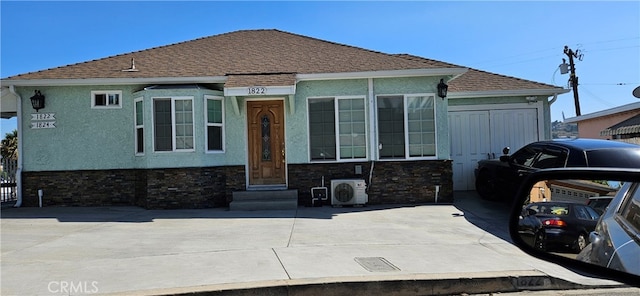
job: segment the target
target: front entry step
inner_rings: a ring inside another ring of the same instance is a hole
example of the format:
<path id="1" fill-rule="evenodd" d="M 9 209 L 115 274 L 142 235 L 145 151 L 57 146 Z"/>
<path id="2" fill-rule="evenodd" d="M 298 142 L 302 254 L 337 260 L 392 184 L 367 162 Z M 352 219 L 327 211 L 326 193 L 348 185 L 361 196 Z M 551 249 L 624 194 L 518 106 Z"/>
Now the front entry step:
<path id="1" fill-rule="evenodd" d="M 296 209 L 298 206 L 298 190 L 252 190 L 250 191 L 237 191 L 233 192 L 233 197 L 229 207 L 231 211 L 246 211 L 269 210 L 285 210 Z"/>

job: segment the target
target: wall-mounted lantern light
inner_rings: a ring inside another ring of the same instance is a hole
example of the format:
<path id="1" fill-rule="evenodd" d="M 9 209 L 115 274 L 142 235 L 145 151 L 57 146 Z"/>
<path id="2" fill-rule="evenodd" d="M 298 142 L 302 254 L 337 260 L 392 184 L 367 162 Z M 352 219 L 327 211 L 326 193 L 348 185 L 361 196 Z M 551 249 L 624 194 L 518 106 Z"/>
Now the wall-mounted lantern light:
<path id="1" fill-rule="evenodd" d="M 438 96 L 442 98 L 443 99 L 447 96 L 448 86 L 449 85 L 445 84 L 443 79 L 441 79 L 439 85 L 438 83 L 437 88 Z"/>
<path id="2" fill-rule="evenodd" d="M 38 90 L 35 90 L 35 95 L 30 98 L 32 105 L 32 106 L 38 113 L 38 110 L 44 108 L 45 104 L 45 96 L 41 94 L 42 93 Z"/>

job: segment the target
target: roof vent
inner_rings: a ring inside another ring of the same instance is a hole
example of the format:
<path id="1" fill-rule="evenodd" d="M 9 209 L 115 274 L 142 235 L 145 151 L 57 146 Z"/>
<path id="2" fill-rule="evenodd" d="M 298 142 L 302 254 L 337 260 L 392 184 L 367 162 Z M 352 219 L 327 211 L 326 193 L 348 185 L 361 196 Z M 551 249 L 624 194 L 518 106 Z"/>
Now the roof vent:
<path id="1" fill-rule="evenodd" d="M 136 72 L 140 70 L 136 69 L 135 64 L 135 60 L 133 57 L 131 60 L 131 67 L 128 69 L 121 70 L 124 72 Z"/>

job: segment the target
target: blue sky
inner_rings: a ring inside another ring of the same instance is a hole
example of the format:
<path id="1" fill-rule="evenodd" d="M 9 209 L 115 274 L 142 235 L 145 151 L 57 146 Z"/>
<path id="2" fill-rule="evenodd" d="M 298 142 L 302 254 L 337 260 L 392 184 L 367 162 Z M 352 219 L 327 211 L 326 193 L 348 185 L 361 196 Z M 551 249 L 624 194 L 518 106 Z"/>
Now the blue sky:
<path id="1" fill-rule="evenodd" d="M 586 1 L 544 1 L 540 2 L 478 1 L 467 2 L 451 1 L 373 2 L 369 1 L 347 2 L 336 1 L 326 2 L 248 2 L 244 1 L 228 2 L 205 1 L 183 2 L 151 1 L 135 2 L 127 1 L 105 2 L 81 1 L 59 2 L 8 1 L 2 0 L 0 4 L 0 65 L 0 76 L 4 78 L 13 75 L 67 65 L 243 29 L 275 29 L 391 54 L 406 53 L 496 73 L 566 87 L 569 75 L 561 75 L 557 68 L 565 57 L 562 48 L 566 45 L 583 53 L 583 61 L 576 61 L 582 115 L 638 101 L 631 94 L 634 88 L 640 86 L 640 1 Z M 575 116 L 572 92 L 560 96 L 552 108 L 552 120 L 562 120 L 562 112 L 567 118 Z M 1 136 L 16 128 L 15 120 L 1 120 Z"/>

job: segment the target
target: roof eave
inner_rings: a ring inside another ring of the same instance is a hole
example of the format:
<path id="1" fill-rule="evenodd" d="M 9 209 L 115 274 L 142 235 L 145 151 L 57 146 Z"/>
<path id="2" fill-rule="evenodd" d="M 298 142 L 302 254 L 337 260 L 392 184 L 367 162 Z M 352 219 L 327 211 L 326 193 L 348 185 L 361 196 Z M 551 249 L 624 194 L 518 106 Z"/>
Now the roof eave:
<path id="1" fill-rule="evenodd" d="M 640 108 L 640 103 L 636 102 L 616 107 L 610 109 L 599 111 L 592 113 L 574 117 L 568 118 L 563 121 L 566 123 L 574 123 L 582 121 L 611 115 L 631 111 Z"/>
<path id="2" fill-rule="evenodd" d="M 1 85 L 6 86 L 10 85 L 17 86 L 67 86 L 90 85 L 119 85 L 142 84 L 167 84 L 190 83 L 224 83 L 228 77 L 222 76 L 205 76 L 203 77 L 161 77 L 139 78 L 98 78 L 76 79 L 5 79 L 1 80 Z"/>

